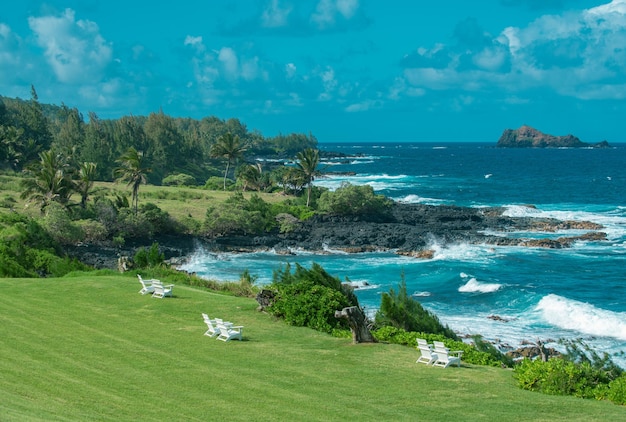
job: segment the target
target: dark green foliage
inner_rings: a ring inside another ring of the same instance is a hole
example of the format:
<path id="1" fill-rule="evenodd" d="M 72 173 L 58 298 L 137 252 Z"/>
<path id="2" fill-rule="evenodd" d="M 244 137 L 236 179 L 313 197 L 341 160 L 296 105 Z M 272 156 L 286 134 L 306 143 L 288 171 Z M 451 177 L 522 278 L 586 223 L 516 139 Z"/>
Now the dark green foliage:
<path id="1" fill-rule="evenodd" d="M 266 138 L 257 131 L 248 131 L 247 126 L 235 118 L 224 120 L 211 116 L 198 120 L 187 118 L 174 118 L 159 111 L 146 116 L 126 116 L 113 120 L 101 120 L 94 112 L 89 112 L 87 122 L 76 108 L 62 104 L 61 106 L 40 104 L 33 86 L 30 100 L 12 99 L 1 97 L 0 102 L 0 134 L 9 134 L 0 138 L 0 167 L 20 170 L 41 152 L 50 149 L 57 153 L 67 153 L 74 148 L 76 162 L 92 162 L 97 164 L 96 173 L 97 180 L 111 181 L 116 158 L 123 154 L 131 147 L 143 152 L 154 171 L 146 175 L 151 183 L 157 184 L 168 174 L 184 173 L 191 175 L 197 180 L 205 180 L 212 175 L 233 173 L 224 170 L 222 163 L 229 167 L 246 154 L 251 157 L 266 156 L 289 158 L 306 149 L 317 147 L 317 139 L 311 134 L 289 134 Z"/>
<path id="2" fill-rule="evenodd" d="M 390 209 L 392 201 L 382 195 L 375 195 L 372 187 L 368 185 L 358 186 L 345 183 L 339 188 L 335 192 L 327 191 L 321 194 L 318 203 L 319 211 L 342 215 L 385 215 Z"/>
<path id="3" fill-rule="evenodd" d="M 562 339 L 558 342 L 566 346 L 566 350 L 562 358 L 579 364 L 586 363 L 591 365 L 594 369 L 605 373 L 610 380 L 619 377 L 624 370 L 614 363 L 608 353 L 605 353 L 601 356 L 594 350 L 589 347 L 585 342 L 580 339 L 570 340 L 572 339 Z M 625 353 L 621 352 L 619 353 L 622 355 Z"/>
<path id="4" fill-rule="evenodd" d="M 26 277 L 49 276 L 61 276 L 70 271 L 88 268 L 74 260 L 59 256 L 60 249 L 52 238 L 35 220 L 16 214 L 0 214 L 0 277 Z"/>
<path id="5" fill-rule="evenodd" d="M 403 273 L 401 279 L 397 294 L 392 288 L 388 293 L 382 293 L 380 309 L 376 312 L 375 322 L 377 327 L 390 326 L 402 329 L 406 331 L 423 332 L 427 333 L 440 334 L 452 339 L 458 339 L 456 335 L 448 326 L 444 326 L 435 315 L 424 309 L 420 303 L 407 294 L 406 285 Z"/>
<path id="6" fill-rule="evenodd" d="M 69 212 L 66 208 L 57 203 L 52 203 L 45 209 L 45 215 L 42 221 L 42 225 L 45 229 L 55 241 L 62 245 L 74 244 L 82 240 L 84 235 L 79 225 L 75 224 L 71 219 Z"/>
<path id="7" fill-rule="evenodd" d="M 138 269 L 146 268 L 155 267 L 159 266 L 163 264 L 165 259 L 164 254 L 159 251 L 159 246 L 157 242 L 154 242 L 148 250 L 142 247 L 138 249 L 133 258 L 134 267 Z"/>
<path id="8" fill-rule="evenodd" d="M 580 340 L 568 340 L 562 341 L 566 346 L 566 353 L 559 358 L 554 357 L 546 361 L 525 359 L 515 367 L 515 376 L 521 388 L 553 395 L 571 395 L 583 398 L 607 399 L 618 404 L 626 404 L 626 375 L 620 367 L 614 364 L 607 354 L 600 356 Z"/>
<path id="9" fill-rule="evenodd" d="M 260 198 L 258 195 L 252 195 L 250 199 L 246 200 L 241 192 L 236 192 L 224 202 L 208 208 L 204 225 L 204 231 L 206 235 L 213 236 L 232 234 L 240 234 L 244 235 L 255 234 L 259 234 L 272 229 L 276 224 L 275 216 L 272 212 L 271 206 Z"/>
<path id="10" fill-rule="evenodd" d="M 275 292 L 276 296 L 268 311 L 274 315 L 283 319 L 291 325 L 309 327 L 324 332 L 330 333 L 338 329 L 347 329 L 346 320 L 335 318 L 335 311 L 351 306 L 358 306 L 358 301 L 352 290 L 344 287 L 339 279 L 330 275 L 318 264 L 314 263 L 310 270 L 298 264 L 292 274 L 290 265 L 275 271 L 272 285 L 267 287 Z"/>

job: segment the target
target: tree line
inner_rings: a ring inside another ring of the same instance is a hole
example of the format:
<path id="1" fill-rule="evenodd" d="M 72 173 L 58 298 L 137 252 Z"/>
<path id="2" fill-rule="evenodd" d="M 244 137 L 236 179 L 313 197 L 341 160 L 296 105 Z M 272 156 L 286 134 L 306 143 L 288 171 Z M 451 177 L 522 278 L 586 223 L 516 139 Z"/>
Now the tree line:
<path id="1" fill-rule="evenodd" d="M 116 177 L 114 171 L 119 165 L 118 160 L 132 148 L 140 154 L 145 166 L 151 170 L 146 176 L 149 183 L 160 186 L 167 177 L 185 175 L 187 183 L 203 184 L 211 176 L 224 176 L 224 188 L 229 177 L 234 177 L 234 166 L 241 162 L 249 161 L 254 164 L 253 158 L 264 157 L 293 158 L 300 151 L 317 148 L 317 139 L 311 134 L 300 134 L 296 133 L 266 137 L 256 130 L 250 131 L 238 118 L 221 119 L 211 115 L 200 119 L 170 117 L 161 111 L 151 113 L 147 116 L 124 116 L 118 119 L 100 119 L 95 112 L 88 112 L 87 120 L 77 109 L 63 104 L 59 106 L 40 104 L 35 88 L 31 87 L 31 100 L 12 99 L 0 96 L 0 169 L 22 171 L 32 162 L 40 160 L 40 153 L 47 151 L 69 163 L 93 163 L 95 181 L 112 181 Z M 263 180 L 255 180 L 253 167 L 238 171 L 248 175 L 248 186 L 257 188 Z M 224 162 L 227 167 L 223 173 Z"/>

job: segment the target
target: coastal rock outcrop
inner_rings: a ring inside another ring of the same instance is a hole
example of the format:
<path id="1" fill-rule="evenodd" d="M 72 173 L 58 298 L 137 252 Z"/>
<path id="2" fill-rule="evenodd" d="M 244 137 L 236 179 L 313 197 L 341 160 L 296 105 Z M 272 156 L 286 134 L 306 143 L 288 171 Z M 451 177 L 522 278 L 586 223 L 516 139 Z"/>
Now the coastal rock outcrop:
<path id="1" fill-rule="evenodd" d="M 592 222 L 564 221 L 549 218 L 511 217 L 504 215 L 505 209 L 500 207 L 484 208 L 460 207 L 456 206 L 394 203 L 387 214 L 372 216 L 358 216 L 316 215 L 305 221 L 293 221 L 293 230 L 282 234 L 277 229 L 271 232 L 257 235 L 234 235 L 209 238 L 194 237 L 189 235 L 161 236 L 128 242 L 122 248 L 109 245 L 84 245 L 65 248 L 69 255 L 97 268 L 117 269 L 119 256 L 133 257 L 138 247 L 149 247 L 153 242 L 157 242 L 167 261 L 178 266 L 198 250 L 237 252 L 241 253 L 271 250 L 281 254 L 289 254 L 298 249 L 321 253 L 336 251 L 351 253 L 379 251 L 390 251 L 417 259 L 434 259 L 436 246 L 462 243 L 503 246 L 540 247 L 557 249 L 570 247 L 576 241 L 606 241 L 606 234 L 600 231 L 603 227 Z M 585 230 L 587 233 L 555 238 L 534 236 L 530 239 L 506 235 L 511 232 L 520 231 L 552 233 L 565 230 Z"/>
<path id="2" fill-rule="evenodd" d="M 496 147 L 513 148 L 586 148 L 590 147 L 601 148 L 609 147 L 608 142 L 604 141 L 596 144 L 585 143 L 578 138 L 570 134 L 563 136 L 556 136 L 543 133 L 538 130 L 526 125 L 522 125 L 519 129 L 505 129 L 497 143 Z"/>

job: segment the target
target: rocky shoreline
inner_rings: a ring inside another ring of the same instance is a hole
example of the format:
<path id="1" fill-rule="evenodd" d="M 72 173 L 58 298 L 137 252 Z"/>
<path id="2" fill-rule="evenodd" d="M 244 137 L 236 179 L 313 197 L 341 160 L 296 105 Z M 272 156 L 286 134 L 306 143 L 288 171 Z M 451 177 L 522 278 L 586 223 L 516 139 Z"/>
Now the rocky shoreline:
<path id="1" fill-rule="evenodd" d="M 480 208 L 459 207 L 455 206 L 394 203 L 389 212 L 384 215 L 341 216 L 317 215 L 306 221 L 297 223 L 293 231 L 286 233 L 275 231 L 259 235 L 234 235 L 210 238 L 187 235 L 163 235 L 153 238 L 137 239 L 118 248 L 108 245 L 83 245 L 67 248 L 68 255 L 96 268 L 116 269 L 121 256 L 132 257 L 139 247 L 148 247 L 154 242 L 158 243 L 167 260 L 175 265 L 183 262 L 200 248 L 208 251 L 223 252 L 237 252 L 274 251 L 278 253 L 288 254 L 297 249 L 320 253 L 330 250 L 338 250 L 351 253 L 375 251 L 388 251 L 421 259 L 430 259 L 433 255 L 432 245 L 463 243 L 504 246 L 567 248 L 577 241 L 601 241 L 606 239 L 606 234 L 602 232 L 602 226 L 591 222 L 579 221 L 564 221 L 546 218 L 503 216 L 505 209 L 500 207 Z M 555 232 L 569 230 L 585 233 L 556 238 L 550 237 L 532 239 L 508 236 L 513 231 Z"/>

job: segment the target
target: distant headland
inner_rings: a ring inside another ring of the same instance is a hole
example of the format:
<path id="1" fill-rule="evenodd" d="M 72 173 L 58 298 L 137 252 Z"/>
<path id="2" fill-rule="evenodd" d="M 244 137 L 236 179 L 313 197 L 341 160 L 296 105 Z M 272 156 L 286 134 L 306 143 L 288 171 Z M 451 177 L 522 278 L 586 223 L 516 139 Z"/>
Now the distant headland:
<path id="1" fill-rule="evenodd" d="M 542 133 L 538 130 L 526 125 L 522 125 L 519 129 L 505 129 L 497 143 L 496 147 L 511 148 L 602 148 L 606 148 L 610 147 L 607 141 L 603 141 L 595 144 L 591 144 L 583 142 L 578 138 L 572 135 L 556 136 Z"/>

